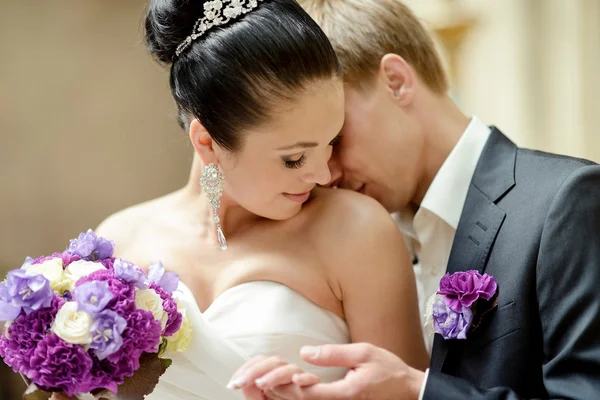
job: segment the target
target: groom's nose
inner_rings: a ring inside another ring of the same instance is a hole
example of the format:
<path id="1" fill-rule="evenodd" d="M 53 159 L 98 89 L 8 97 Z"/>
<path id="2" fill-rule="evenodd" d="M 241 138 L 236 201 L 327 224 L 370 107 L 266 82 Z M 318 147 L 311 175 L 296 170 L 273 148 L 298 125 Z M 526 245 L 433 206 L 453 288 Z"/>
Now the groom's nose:
<path id="1" fill-rule="evenodd" d="M 325 186 L 329 187 L 337 187 L 340 182 L 343 176 L 341 165 L 339 161 L 339 157 L 332 156 L 328 163 L 328 166 L 331 174 L 331 178 L 330 182 Z"/>

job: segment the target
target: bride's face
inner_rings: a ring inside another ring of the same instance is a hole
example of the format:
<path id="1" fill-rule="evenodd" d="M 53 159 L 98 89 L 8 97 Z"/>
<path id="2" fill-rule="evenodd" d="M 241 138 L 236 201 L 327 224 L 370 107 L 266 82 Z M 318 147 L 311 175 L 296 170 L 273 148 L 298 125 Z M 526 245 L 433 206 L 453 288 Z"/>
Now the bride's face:
<path id="1" fill-rule="evenodd" d="M 214 153 L 225 179 L 224 200 L 239 205 L 255 214 L 266 218 L 278 220 L 288 219 L 298 213 L 316 185 L 326 185 L 331 179 L 328 164 L 332 151 L 344 122 L 344 99 L 343 86 L 338 78 L 312 84 L 309 88 L 297 96 L 293 102 L 281 104 L 272 114 L 271 120 L 250 132 L 245 132 L 242 149 L 234 155 L 215 146 Z"/>

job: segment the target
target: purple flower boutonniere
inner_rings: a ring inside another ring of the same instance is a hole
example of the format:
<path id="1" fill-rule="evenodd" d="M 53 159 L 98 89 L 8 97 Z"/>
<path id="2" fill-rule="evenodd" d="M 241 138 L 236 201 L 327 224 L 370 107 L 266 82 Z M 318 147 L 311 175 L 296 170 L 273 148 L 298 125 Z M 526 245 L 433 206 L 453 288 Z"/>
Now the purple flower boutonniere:
<path id="1" fill-rule="evenodd" d="M 481 275 L 478 271 L 473 270 L 451 274 L 447 274 L 440 280 L 440 289 L 427 301 L 426 326 L 430 326 L 432 333 L 438 333 L 445 339 L 467 339 L 467 333 L 477 328 L 484 315 L 497 306 L 497 295 L 498 289 L 496 280 L 492 276 L 485 274 Z"/>

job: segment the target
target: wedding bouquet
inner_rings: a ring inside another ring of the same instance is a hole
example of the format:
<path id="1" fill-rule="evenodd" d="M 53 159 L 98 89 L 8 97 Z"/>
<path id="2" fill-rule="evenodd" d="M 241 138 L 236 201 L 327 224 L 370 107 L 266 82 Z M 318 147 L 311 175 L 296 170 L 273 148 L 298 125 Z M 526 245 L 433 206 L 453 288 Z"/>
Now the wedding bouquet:
<path id="1" fill-rule="evenodd" d="M 166 272 L 160 262 L 150 267 L 148 275 L 140 268 L 125 260 L 113 257 L 114 243 L 97 235 L 91 229 L 71 241 L 66 251 L 35 259 L 27 258 L 23 266 L 8 273 L 6 279 L 0 283 L 0 321 L 7 321 L 0 335 L 0 357 L 16 372 L 21 374 L 29 385 L 23 399 L 49 398 L 52 392 L 63 392 L 67 395 L 88 398 L 142 399 L 153 390 L 159 379 L 171 362 L 163 357 L 166 352 L 185 351 L 191 336 L 191 329 L 184 310 L 179 308 L 175 297 L 179 279 L 175 273 Z"/>

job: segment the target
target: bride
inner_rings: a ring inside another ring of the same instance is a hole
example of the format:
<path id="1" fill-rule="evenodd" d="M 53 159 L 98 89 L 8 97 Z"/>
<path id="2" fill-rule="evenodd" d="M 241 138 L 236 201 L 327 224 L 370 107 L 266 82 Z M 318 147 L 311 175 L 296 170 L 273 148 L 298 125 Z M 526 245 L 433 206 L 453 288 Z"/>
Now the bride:
<path id="1" fill-rule="evenodd" d="M 290 363 L 327 381 L 342 378 L 344 370 L 316 368 L 302 362 L 297 353 L 302 346 L 330 343 L 369 342 L 390 350 L 414 367 L 424 369 L 429 362 L 422 338 L 412 266 L 401 236 L 389 215 L 374 199 L 348 191 L 316 188 L 330 181 L 328 162 L 344 122 L 344 98 L 341 67 L 326 36 L 294 0 L 150 0 L 145 23 L 148 50 L 170 69 L 170 86 L 179 110 L 179 119 L 196 151 L 187 186 L 166 196 L 116 213 L 101 224 L 97 233 L 117 241 L 116 254 L 144 266 L 160 258 L 167 267 L 180 275 L 182 296 L 194 333 L 188 352 L 177 355 L 150 399 L 240 399 L 243 395 L 227 388 L 234 371 L 258 354 L 279 357 L 278 363 Z"/>

